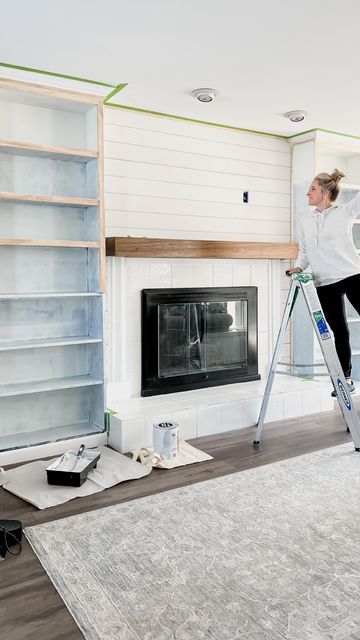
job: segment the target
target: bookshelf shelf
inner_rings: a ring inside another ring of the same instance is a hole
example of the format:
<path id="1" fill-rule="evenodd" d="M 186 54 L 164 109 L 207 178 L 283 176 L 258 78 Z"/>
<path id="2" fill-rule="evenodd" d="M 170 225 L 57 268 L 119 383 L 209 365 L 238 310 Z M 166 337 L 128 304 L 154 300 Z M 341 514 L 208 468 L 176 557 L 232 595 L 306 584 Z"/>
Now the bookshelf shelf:
<path id="1" fill-rule="evenodd" d="M 0 140 L 0 153 L 6 153 L 10 155 L 14 155 L 30 157 L 39 157 L 53 159 L 70 160 L 74 162 L 78 162 L 85 163 L 98 158 L 98 152 L 96 151 L 76 149 L 34 144 L 23 142 Z"/>

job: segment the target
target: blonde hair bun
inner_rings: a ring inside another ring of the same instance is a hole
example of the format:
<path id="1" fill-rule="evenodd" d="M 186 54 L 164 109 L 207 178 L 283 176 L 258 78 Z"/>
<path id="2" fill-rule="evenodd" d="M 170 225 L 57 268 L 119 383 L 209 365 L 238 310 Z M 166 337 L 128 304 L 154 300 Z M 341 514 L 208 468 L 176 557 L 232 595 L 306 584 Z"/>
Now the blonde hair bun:
<path id="1" fill-rule="evenodd" d="M 315 178 L 322 189 L 329 192 L 330 202 L 334 202 L 339 195 L 340 191 L 340 187 L 339 182 L 345 175 L 343 172 L 335 168 L 331 174 L 324 172 L 317 174 Z"/>
<path id="2" fill-rule="evenodd" d="M 337 169 L 334 169 L 330 176 L 335 182 L 339 182 L 345 175 L 343 172 Z"/>

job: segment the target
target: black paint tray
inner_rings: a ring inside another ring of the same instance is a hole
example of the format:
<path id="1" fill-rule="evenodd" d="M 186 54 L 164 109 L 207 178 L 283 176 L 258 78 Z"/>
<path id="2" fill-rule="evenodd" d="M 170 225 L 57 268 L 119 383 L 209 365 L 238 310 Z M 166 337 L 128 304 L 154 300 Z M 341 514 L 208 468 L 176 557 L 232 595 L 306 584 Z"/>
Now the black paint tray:
<path id="1" fill-rule="evenodd" d="M 57 485 L 80 487 L 85 481 L 89 472 L 92 468 L 96 468 L 100 456 L 100 452 L 88 450 L 90 451 L 85 450 L 82 457 L 77 462 L 76 457 L 77 451 L 68 451 L 67 454 L 73 454 L 75 458 L 74 465 L 70 465 L 70 470 L 61 470 L 55 468 L 61 459 L 54 461 L 46 470 L 48 484 Z M 76 468 L 77 464 L 82 465 L 78 472 Z M 88 463 L 84 468 L 83 463 L 85 459 Z"/>

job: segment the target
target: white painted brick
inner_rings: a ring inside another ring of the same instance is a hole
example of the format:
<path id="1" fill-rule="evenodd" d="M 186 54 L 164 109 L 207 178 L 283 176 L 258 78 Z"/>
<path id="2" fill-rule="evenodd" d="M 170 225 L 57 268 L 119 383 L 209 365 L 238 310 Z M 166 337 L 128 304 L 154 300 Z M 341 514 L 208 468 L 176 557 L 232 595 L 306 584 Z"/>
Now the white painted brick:
<path id="1" fill-rule="evenodd" d="M 284 419 L 284 398 L 283 394 L 275 394 L 270 396 L 266 414 L 265 419 L 265 423 L 280 421 Z"/>
<path id="2" fill-rule="evenodd" d="M 196 409 L 192 408 L 179 411 L 173 413 L 171 419 L 179 425 L 179 432 L 180 438 L 186 440 L 196 438 L 197 431 L 196 428 Z"/>
<path id="3" fill-rule="evenodd" d="M 110 416 L 110 432 L 108 442 L 111 447 L 121 453 L 126 453 L 134 449 L 144 446 L 145 432 L 145 420 L 124 420 L 116 418 L 116 416 Z"/>
<path id="4" fill-rule="evenodd" d="M 267 282 L 269 278 L 269 261 L 265 260 L 257 261 L 253 260 L 251 267 L 251 284 L 254 286 L 260 286 Z"/>
<path id="5" fill-rule="evenodd" d="M 135 375 L 140 376 L 141 372 L 141 341 L 137 340 L 131 341 L 129 340 L 127 347 L 127 353 L 126 355 L 128 368 L 133 371 Z"/>
<path id="6" fill-rule="evenodd" d="M 128 316 L 126 320 L 127 324 L 126 331 L 127 329 L 126 338 L 127 343 L 141 342 L 141 318 L 138 314 L 138 316 Z"/>
<path id="7" fill-rule="evenodd" d="M 128 291 L 126 298 L 126 315 L 129 317 L 137 316 L 140 317 L 141 315 L 141 294 L 140 290 L 138 291 Z"/>
<path id="8" fill-rule="evenodd" d="M 265 332 L 259 332 L 258 335 L 258 352 L 267 355 L 268 349 L 268 333 L 267 331 Z"/>
<path id="9" fill-rule="evenodd" d="M 221 405 L 220 410 L 220 431 L 224 432 L 241 428 L 242 424 L 242 401 L 237 403 L 232 403 L 228 405 Z"/>
<path id="10" fill-rule="evenodd" d="M 320 410 L 323 411 L 331 411 L 333 410 L 335 405 L 336 399 L 331 396 L 332 388 L 330 384 L 328 389 L 322 389 L 320 393 Z"/>
<path id="11" fill-rule="evenodd" d="M 301 392 L 289 392 L 284 395 L 284 419 L 289 419 L 303 415 L 302 414 L 302 396 Z"/>
<path id="12" fill-rule="evenodd" d="M 211 405 L 213 406 L 201 407 L 197 408 L 197 437 L 200 437 L 204 435 L 209 435 L 213 434 L 220 433 L 220 405 Z"/>
<path id="13" fill-rule="evenodd" d="M 127 260 L 127 272 L 126 277 L 128 288 L 132 290 L 140 290 L 144 288 L 149 288 L 150 284 L 150 271 L 149 264 L 145 262 L 138 262 L 135 260 Z"/>
<path id="14" fill-rule="evenodd" d="M 249 286 L 251 281 L 251 268 L 250 264 L 237 264 L 233 265 L 233 286 Z"/>
<path id="15" fill-rule="evenodd" d="M 194 268 L 192 264 L 175 263 L 177 264 L 172 264 L 172 288 L 193 287 L 194 285 Z"/>
<path id="16" fill-rule="evenodd" d="M 320 393 L 316 390 L 311 390 L 307 391 L 303 391 L 302 393 L 303 411 L 303 415 L 307 415 L 317 413 L 320 411 L 321 404 L 320 399 Z"/>
<path id="17" fill-rule="evenodd" d="M 123 451 L 126 452 L 132 451 L 134 449 L 140 448 L 144 446 L 145 434 L 145 420 L 141 419 L 139 420 L 124 420 L 122 426 L 123 432 L 123 436 L 122 440 L 123 444 Z"/>
<path id="18" fill-rule="evenodd" d="M 140 397 L 141 393 L 141 366 L 140 363 L 136 369 L 127 369 L 127 381 L 129 386 L 130 392 L 132 397 Z"/>
<path id="19" fill-rule="evenodd" d="M 214 282 L 213 265 L 211 264 L 198 262 L 198 263 L 194 265 L 194 287 L 210 287 L 214 286 Z"/>
<path id="20" fill-rule="evenodd" d="M 242 404 L 242 427 L 248 427 L 256 425 L 258 421 L 261 406 L 262 398 L 255 398 L 253 399 L 245 400 Z"/>
<path id="21" fill-rule="evenodd" d="M 150 288 L 171 288 L 171 264 L 165 263 L 150 263 Z"/>
<path id="22" fill-rule="evenodd" d="M 233 282 L 232 275 L 232 264 L 226 264 L 219 262 L 215 262 L 214 267 L 214 287 L 225 287 L 232 286 Z"/>

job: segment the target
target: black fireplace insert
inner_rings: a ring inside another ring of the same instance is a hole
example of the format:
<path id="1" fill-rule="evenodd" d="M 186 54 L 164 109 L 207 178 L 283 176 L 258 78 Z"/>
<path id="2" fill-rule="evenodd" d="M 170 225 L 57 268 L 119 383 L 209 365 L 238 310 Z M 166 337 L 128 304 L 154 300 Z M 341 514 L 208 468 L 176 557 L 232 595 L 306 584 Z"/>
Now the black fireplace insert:
<path id="1" fill-rule="evenodd" d="M 261 379 L 258 372 L 257 323 L 257 287 L 248 287 L 161 289 L 147 289 L 142 291 L 142 396 L 146 396 Z"/>

